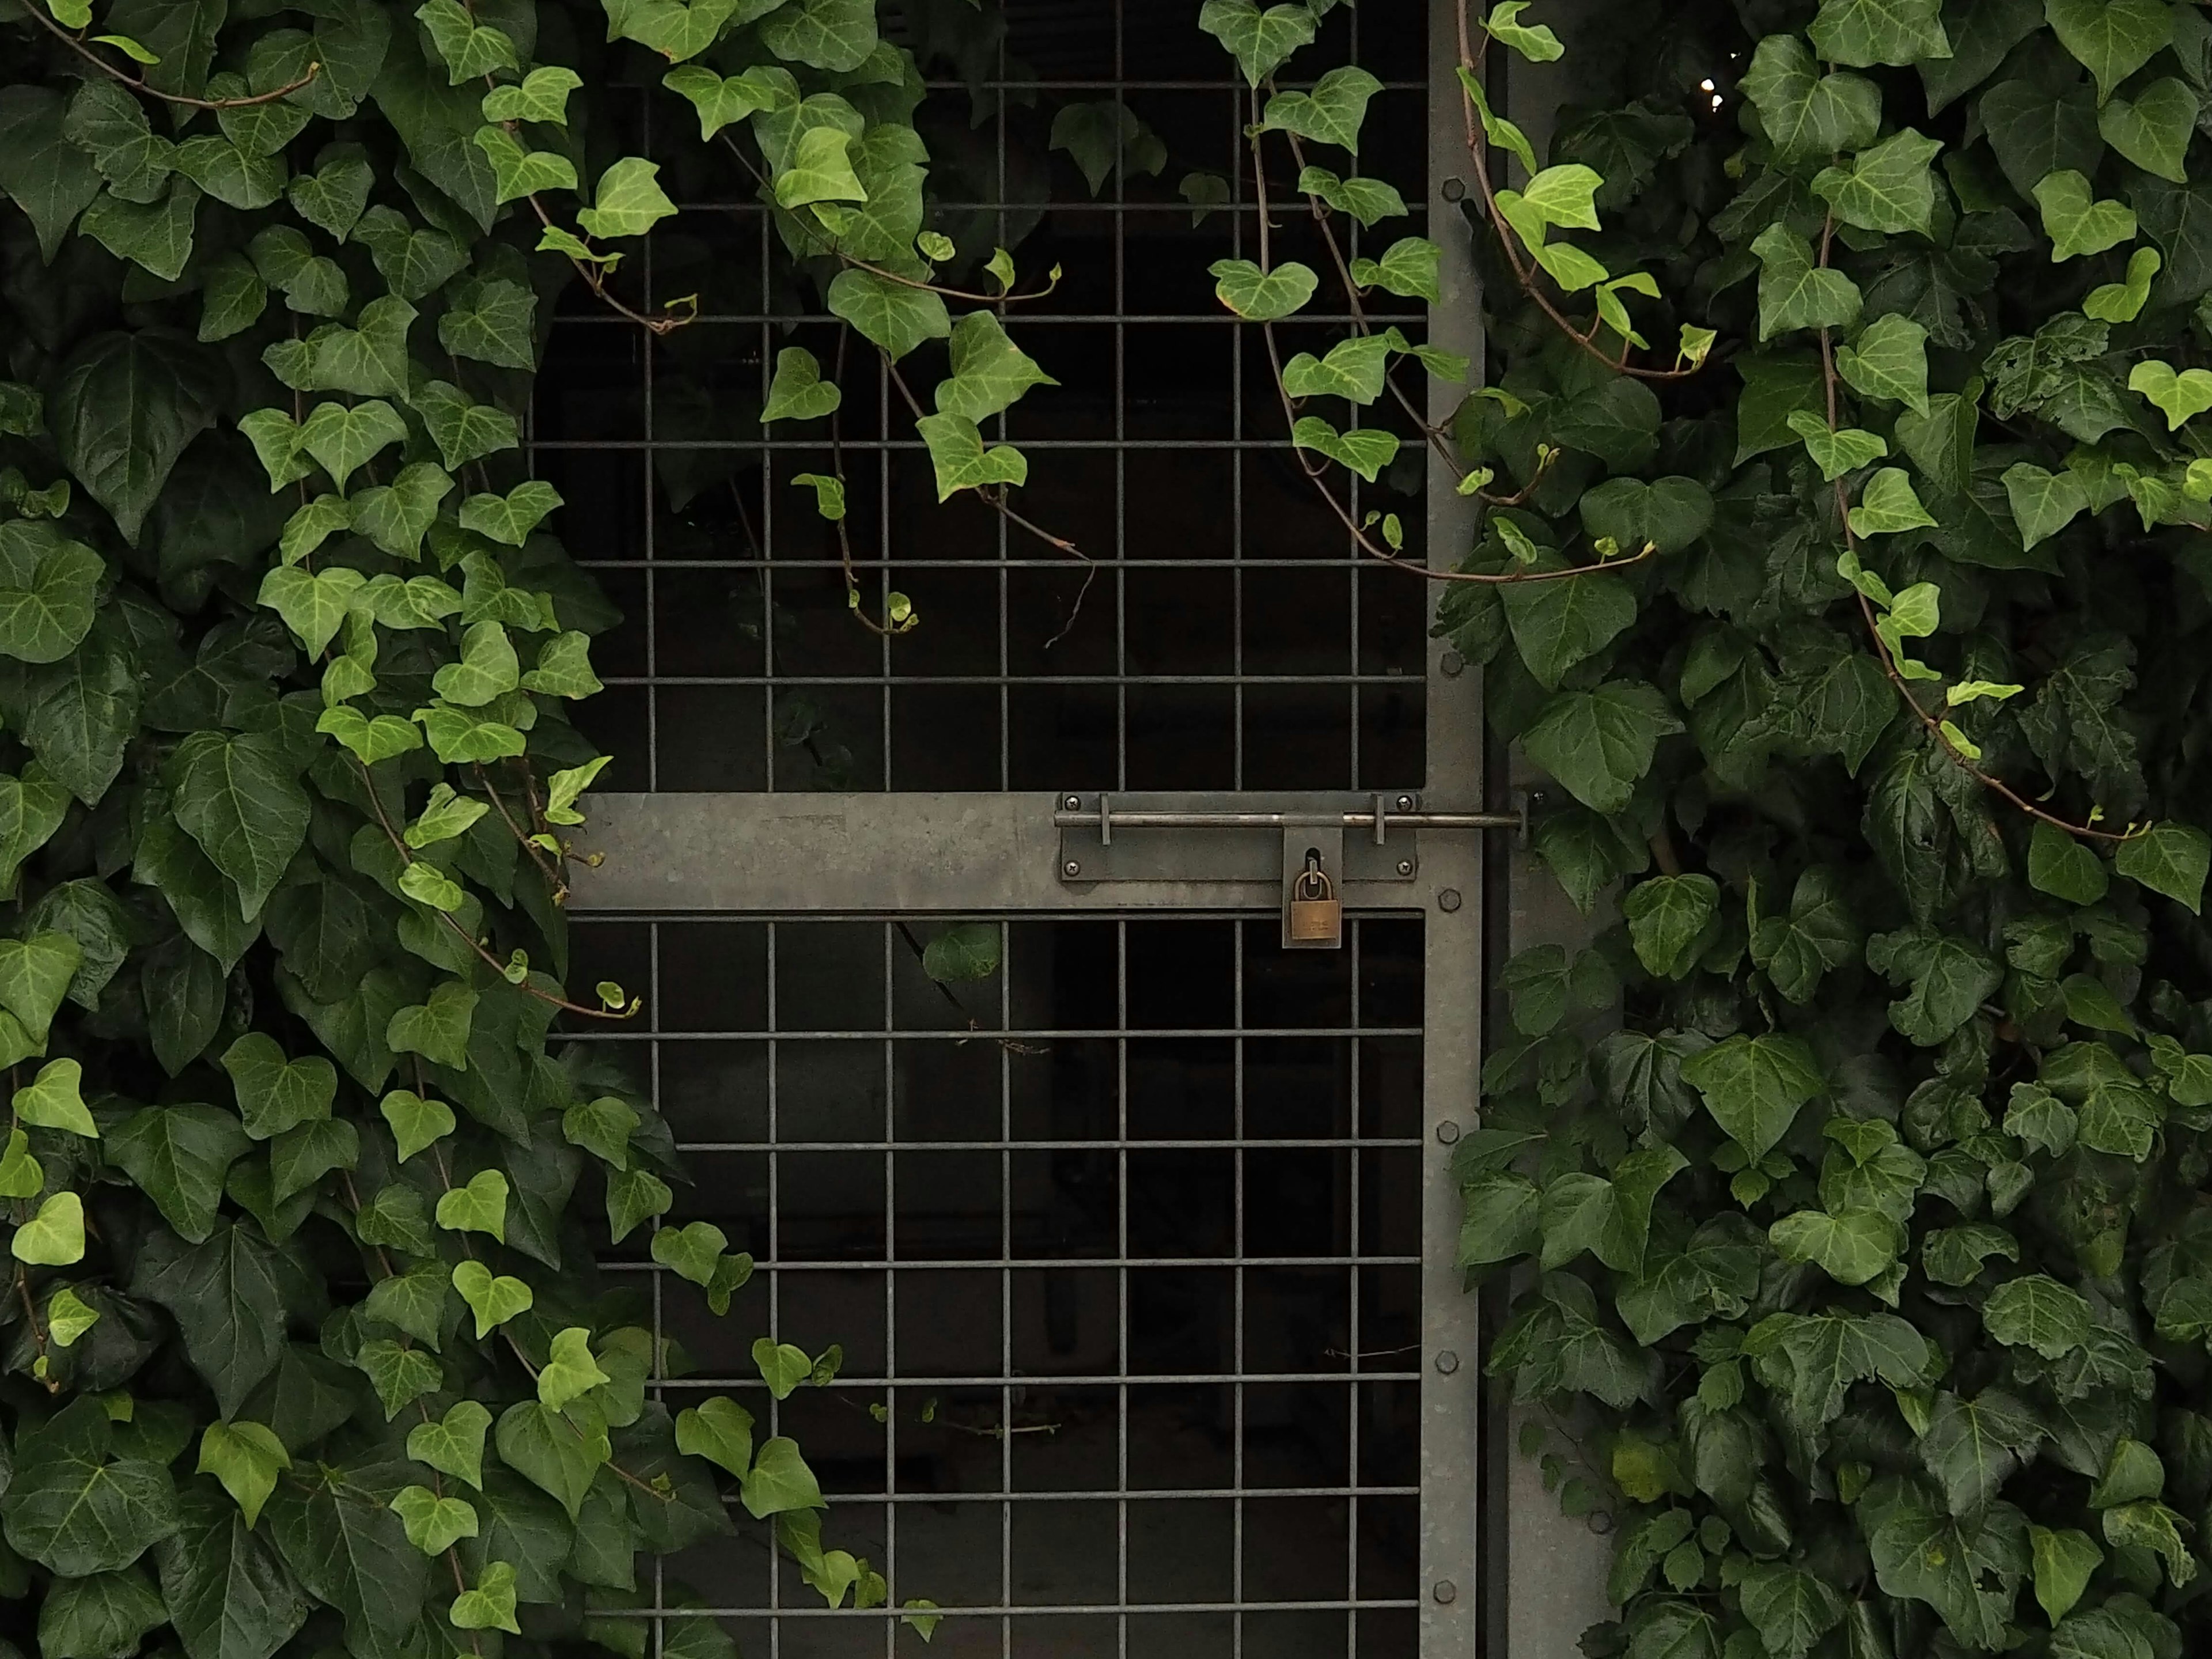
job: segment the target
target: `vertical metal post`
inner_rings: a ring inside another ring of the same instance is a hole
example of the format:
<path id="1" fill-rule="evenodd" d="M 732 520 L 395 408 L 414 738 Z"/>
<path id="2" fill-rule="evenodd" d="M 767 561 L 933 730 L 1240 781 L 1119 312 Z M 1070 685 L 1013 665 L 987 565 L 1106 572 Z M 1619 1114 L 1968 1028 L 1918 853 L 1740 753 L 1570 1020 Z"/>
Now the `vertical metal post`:
<path id="1" fill-rule="evenodd" d="M 1481 1545 L 1479 1498 L 1483 1400 L 1478 1299 L 1464 1293 L 1455 1264 L 1461 1202 L 1449 1171 L 1455 1141 L 1477 1121 L 1483 974 L 1481 837 L 1434 837 L 1424 849 L 1418 888 L 1425 900 L 1419 1650 L 1423 1659 L 1474 1659 L 1485 1620 L 1476 1574 Z M 1457 202 L 1465 194 L 1468 163 L 1460 127 L 1455 0 L 1431 0 L 1427 208 L 1430 234 L 1441 247 L 1441 302 L 1430 311 L 1429 342 L 1470 358 L 1479 378 L 1483 349 L 1480 295 L 1468 234 Z M 1480 676 L 1438 640 L 1428 644 L 1425 804 L 1438 810 L 1479 809 L 1483 803 L 1483 727 Z M 1465 555 L 1472 530 L 1472 502 L 1455 493 L 1456 478 L 1431 459 L 1426 485 L 1427 556 L 1432 568 L 1449 568 Z M 1431 378 L 1428 419 L 1448 422 L 1463 391 Z"/>

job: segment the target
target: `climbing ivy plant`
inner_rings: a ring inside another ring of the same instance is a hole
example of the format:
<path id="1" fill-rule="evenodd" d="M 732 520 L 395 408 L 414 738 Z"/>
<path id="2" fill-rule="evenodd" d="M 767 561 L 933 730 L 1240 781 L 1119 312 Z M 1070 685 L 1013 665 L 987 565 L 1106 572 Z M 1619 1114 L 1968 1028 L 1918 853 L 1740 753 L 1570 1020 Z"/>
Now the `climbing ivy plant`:
<path id="1" fill-rule="evenodd" d="M 697 303 L 645 287 L 640 240 L 675 213 L 662 166 L 760 193 L 793 281 L 889 358 L 949 338 L 951 374 L 907 395 L 946 495 L 973 489 L 1002 509 L 1025 464 L 979 428 L 1042 378 L 991 308 L 1017 284 L 1011 256 L 926 228 L 916 60 L 879 36 L 872 0 L 0 0 L 0 1046 L 7 1119 L 0 1132 L 0 1638 L 54 1659 L 121 1659 L 147 1645 L 205 1659 L 344 1650 L 367 1659 L 498 1654 L 508 1638 L 718 1659 L 728 1637 L 653 1559 L 750 1526 L 833 1605 L 883 1606 L 884 1578 L 823 1535 L 823 1498 L 799 1449 L 722 1394 L 668 1410 L 651 1383 L 684 1372 L 636 1277 L 599 1273 L 608 1247 L 656 1263 L 721 1316 L 753 1267 L 710 1223 L 664 1224 L 680 1174 L 668 1127 L 621 1073 L 566 1036 L 638 1011 L 621 986 L 565 990 L 570 845 L 594 782 L 626 775 L 571 725 L 571 704 L 598 691 L 591 642 L 617 616 L 556 538 L 562 497 L 526 467 L 521 428 L 555 307 L 589 307 L 659 338 L 688 325 Z M 770 421 L 835 421 L 836 378 L 797 349 L 782 353 L 762 412 Z M 774 1398 L 834 1378 L 840 1358 L 761 1340 L 752 1358 Z M 802 479 L 842 535 L 842 475 Z M 991 287 L 970 295 L 934 281 L 952 259 Z M 896 594 L 873 629 L 915 625 Z M 915 1598 L 904 1619 L 926 1640 L 936 1618 Z M 992 971 L 969 951 L 945 977 Z"/>
<path id="2" fill-rule="evenodd" d="M 1534 848 L 1576 903 L 1619 917 L 1588 951 L 1538 948 L 1508 963 L 1482 1120 L 1454 1155 L 1466 1202 L 1459 1265 L 1510 1300 L 1489 1370 L 1532 1413 L 1528 1439 L 1573 1509 L 1617 1522 L 1611 1620 L 1584 1647 L 1633 1659 L 1869 1659 L 2009 1650 L 2081 1659 L 2177 1659 L 2212 1642 L 2202 1592 L 2211 1561 L 2212 936 L 2200 919 L 2212 810 L 2204 737 L 2212 576 L 2212 152 L 2197 138 L 2212 77 L 2212 26 L 2198 6 L 2142 0 L 1774 0 L 1600 6 L 1547 155 L 1502 111 L 1513 64 L 1566 53 L 1541 8 L 1511 0 L 1462 16 L 1463 190 L 1484 290 L 1489 372 L 1440 429 L 1394 376 L 1462 369 L 1358 319 L 1366 289 L 1437 299 L 1437 245 L 1415 235 L 1352 263 L 1344 239 L 1403 211 L 1389 183 L 1353 176 L 1370 77 L 1356 68 L 1297 78 L 1326 6 L 1210 0 L 1202 16 L 1252 87 L 1251 168 L 1319 221 L 1334 270 L 1259 258 L 1216 266 L 1223 304 L 1268 330 L 1332 288 L 1356 321 L 1325 356 L 1276 356 L 1287 428 L 1324 495 L 1376 557 L 1398 558 L 1396 526 L 1351 522 L 1336 467 L 1371 480 L 1416 442 L 1486 504 L 1474 544 L 1440 581 L 1437 630 L 1486 669 L 1488 719 L 1557 781 Z"/>

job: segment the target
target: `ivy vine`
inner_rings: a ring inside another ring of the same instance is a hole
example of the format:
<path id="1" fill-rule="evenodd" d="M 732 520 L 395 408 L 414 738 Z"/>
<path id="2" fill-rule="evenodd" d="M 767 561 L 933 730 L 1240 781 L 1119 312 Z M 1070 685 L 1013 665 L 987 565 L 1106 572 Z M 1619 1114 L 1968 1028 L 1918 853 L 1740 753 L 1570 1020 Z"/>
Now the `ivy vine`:
<path id="1" fill-rule="evenodd" d="M 1586 951 L 1526 951 L 1501 975 L 1510 1032 L 1486 1065 L 1484 1121 L 1455 1151 L 1469 1287 L 1502 1279 L 1512 1304 L 1489 1367 L 1536 1416 L 1526 1437 L 1571 1510 L 1617 1514 L 1612 1620 L 1584 1647 L 1638 1659 L 1850 1659 L 2011 1650 L 2099 1659 L 2175 1659 L 2212 1639 L 2201 1594 L 2212 1554 L 2212 1417 L 2203 1409 L 2212 1316 L 2212 939 L 2199 916 L 2209 862 L 2203 637 L 2212 611 L 2212 246 L 2198 119 L 2212 82 L 2212 29 L 2199 8 L 2143 0 L 1791 0 L 1606 7 L 1547 158 L 1498 108 L 1496 52 L 1548 63 L 1567 51 L 1535 6 L 1507 1 L 1462 16 L 1469 216 L 1485 272 L 1491 372 L 1441 430 L 1388 377 L 1404 361 L 1451 379 L 1461 368 L 1359 323 L 1324 356 L 1276 361 L 1293 443 L 1370 481 L 1416 441 L 1487 504 L 1476 544 L 1440 600 L 1437 630 L 1486 670 L 1487 714 L 1571 799 L 1535 827 L 1535 851 L 1586 913 L 1619 896 L 1619 919 Z M 1254 176 L 1287 160 L 1315 216 L 1374 226 L 1404 209 L 1396 190 L 1309 164 L 1304 145 L 1352 155 L 1373 78 L 1353 68 L 1290 85 L 1322 7 L 1210 0 L 1203 18 L 1255 88 Z M 1324 274 L 1267 256 L 1215 267 L 1225 306 L 1267 325 L 1304 307 Z M 1436 244 L 1415 236 L 1334 277 L 1435 300 Z"/>

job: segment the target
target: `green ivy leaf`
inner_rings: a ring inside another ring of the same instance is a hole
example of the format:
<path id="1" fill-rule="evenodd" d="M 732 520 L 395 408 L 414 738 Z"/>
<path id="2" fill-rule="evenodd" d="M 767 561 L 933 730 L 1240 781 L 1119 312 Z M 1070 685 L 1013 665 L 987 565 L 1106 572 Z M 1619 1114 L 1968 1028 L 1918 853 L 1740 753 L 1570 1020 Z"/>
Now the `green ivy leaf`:
<path id="1" fill-rule="evenodd" d="M 678 1413 L 674 1429 L 678 1449 L 686 1455 L 703 1456 L 741 1480 L 751 1470 L 754 1418 L 744 1407 L 725 1395 L 714 1395 Z"/>
<path id="2" fill-rule="evenodd" d="M 457 284 L 448 294 L 448 307 L 438 324 L 438 342 L 449 353 L 506 368 L 527 370 L 534 367 L 535 295 L 522 286 L 504 277 L 483 277 Z M 441 441 L 441 447 L 449 467 L 459 466 Z"/>
<path id="3" fill-rule="evenodd" d="M 2091 319 L 2115 324 L 2134 321 L 2148 301 L 2152 280 L 2162 268 L 2162 257 L 2155 247 L 2138 247 L 2132 252 L 2123 283 L 2099 285 L 2082 301 L 2082 312 Z"/>
<path id="4" fill-rule="evenodd" d="M 394 1496 L 389 1506 L 400 1518 L 409 1541 L 428 1556 L 442 1556 L 459 1540 L 478 1536 L 479 1519 L 476 1510 L 464 1498 L 439 1496 L 422 1486 L 410 1484 Z"/>
<path id="5" fill-rule="evenodd" d="M 1931 410 L 1927 390 L 1928 371 L 1925 344 L 1929 331 L 1922 324 L 1899 313 L 1886 313 L 1869 322 L 1852 343 L 1837 348 L 1837 369 L 1847 385 L 1863 396 L 1903 403 L 1917 415 L 1926 418 Z"/>
<path id="6" fill-rule="evenodd" d="M 1393 294 L 1425 300 L 1432 305 L 1442 303 L 1439 270 L 1441 253 L 1437 244 L 1425 238 L 1407 237 L 1392 243 L 1379 261 L 1358 257 L 1352 261 L 1351 272 L 1354 284 L 1364 289 L 1378 286 Z M 1268 320 L 1243 311 L 1224 295 L 1224 301 L 1249 320 Z M 1277 274 L 1299 267 L 1287 264 L 1277 268 Z"/>
<path id="7" fill-rule="evenodd" d="M 1823 0 L 1808 32 L 1814 48 L 1823 60 L 1851 67 L 1912 64 L 1925 59 L 1941 59 L 1951 56 L 1951 46 L 1939 15 L 1939 0 Z"/>
<path id="8" fill-rule="evenodd" d="M 604 240 L 642 235 L 660 220 L 674 216 L 675 209 L 658 181 L 659 166 L 632 155 L 617 161 L 603 172 L 593 193 L 592 205 L 579 211 L 578 222 L 586 234 Z"/>
<path id="9" fill-rule="evenodd" d="M 486 122 L 526 121 L 566 125 L 568 97 L 584 84 L 580 76 L 565 66 L 548 64 L 532 68 L 521 82 L 495 87 L 482 100 L 482 112 Z"/>
<path id="10" fill-rule="evenodd" d="M 457 1630 L 500 1629 L 520 1636 L 521 1629 L 516 1620 L 516 1568 L 512 1563 L 495 1561 L 485 1565 L 475 1585 L 455 1597 L 448 1608 L 448 1620 Z"/>
<path id="11" fill-rule="evenodd" d="M 787 347 L 778 350 L 776 368 L 761 416 L 763 423 L 783 420 L 812 420 L 835 413 L 842 403 L 842 391 L 836 384 L 822 380 L 818 361 L 804 348 Z"/>
<path id="12" fill-rule="evenodd" d="M 1249 87 L 1257 89 L 1300 48 L 1313 42 L 1316 25 L 1313 12 L 1305 4 L 1275 4 L 1262 11 L 1254 0 L 1206 0 L 1199 13 L 1199 27 L 1217 39 L 1236 60 Z"/>
<path id="13" fill-rule="evenodd" d="M 2035 1598 L 2055 1628 L 2079 1602 L 2097 1568 L 2104 1563 L 2104 1551 L 2086 1534 L 2074 1528 L 2053 1529 L 2034 1525 L 2030 1528 Z"/>
<path id="14" fill-rule="evenodd" d="M 1516 20 L 1528 7 L 1528 0 L 1500 0 L 1482 23 L 1486 33 L 1532 63 L 1556 61 L 1564 55 L 1564 47 L 1549 27 L 1523 25 Z"/>
<path id="15" fill-rule="evenodd" d="M 1234 258 L 1215 261 L 1208 270 L 1217 280 L 1216 295 L 1225 307 L 1248 322 L 1277 321 L 1304 308 L 1318 287 L 1318 277 L 1307 265 L 1286 261 L 1265 272 L 1251 261 Z"/>
<path id="16" fill-rule="evenodd" d="M 440 1197 L 436 1208 L 437 1225 L 450 1231 L 486 1233 L 500 1243 L 505 1242 L 510 1188 L 506 1176 L 497 1169 L 481 1171 L 464 1185 L 450 1188 Z"/>
<path id="17" fill-rule="evenodd" d="M 949 337 L 952 326 L 942 300 L 935 293 L 907 286 L 866 270 L 847 268 L 832 281 L 826 297 L 830 309 L 896 362 L 927 340 Z"/>
<path id="18" fill-rule="evenodd" d="M 871 0 L 786 0 L 770 12 L 759 27 L 762 42 L 779 58 L 840 75 L 858 70 L 878 46 L 875 9 Z"/>
<path id="19" fill-rule="evenodd" d="M 1796 1038 L 1776 1035 L 1753 1037 L 1739 1034 L 1683 1061 L 1682 1079 L 1697 1091 L 1712 1119 L 1754 1160 L 1765 1157 L 1787 1133 L 1801 1108 L 1826 1090 L 1826 1082 L 1810 1051 Z"/>
<path id="20" fill-rule="evenodd" d="M 1328 169 L 1310 165 L 1303 168 L 1296 186 L 1301 193 L 1316 197 L 1337 210 L 1350 215 L 1368 229 L 1386 217 L 1403 216 L 1408 210 L 1398 190 L 1383 180 L 1362 178 L 1342 179 Z M 1288 12 L 1300 9 L 1285 4 L 1272 9 Z M 1226 205 L 1227 193 L 1224 185 L 1222 194 L 1222 204 Z"/>
<path id="21" fill-rule="evenodd" d="M 532 1290 L 525 1281 L 509 1275 L 495 1275 L 479 1261 L 471 1259 L 454 1264 L 451 1275 L 453 1285 L 474 1314 L 478 1339 L 529 1310 L 535 1304 Z"/>
<path id="22" fill-rule="evenodd" d="M 1860 314 L 1860 295 L 1855 284 L 1841 271 L 1814 266 L 1810 243 L 1779 223 L 1768 226 L 1752 244 L 1751 251 L 1761 261 L 1759 285 L 1759 337 L 1763 342 L 1778 333 L 1802 328 L 1848 328 Z"/>
<path id="23" fill-rule="evenodd" d="M 1881 90 L 1865 77 L 1847 74 L 1820 74 L 1818 62 L 1801 38 L 1792 33 L 1769 33 L 1761 40 L 1739 85 L 1755 107 L 1778 161 L 1785 163 L 1863 149 L 1874 143 L 1881 124 Z"/>
<path id="24" fill-rule="evenodd" d="M 2191 826 L 2164 822 L 2154 825 L 2119 842 L 2113 860 L 2119 873 L 2158 893 L 2178 901 L 2193 914 L 2198 913 L 2208 869 L 2212 869 L 2212 837 Z"/>
<path id="25" fill-rule="evenodd" d="M 2046 15 L 2060 42 L 2096 79 L 2100 104 L 2109 99 L 2115 89 L 2170 42 L 2172 32 L 2166 10 L 2153 0 L 2046 0 Z"/>
<path id="26" fill-rule="evenodd" d="M 1829 203 L 1838 221 L 1866 230 L 1887 234 L 1910 231 L 1925 234 L 1929 229 L 1935 199 L 1930 165 L 1943 146 L 1907 127 L 1856 155 L 1849 165 L 1827 167 L 1815 176 L 1812 185 L 1814 193 Z"/>
<path id="27" fill-rule="evenodd" d="M 1011 444 L 987 447 L 975 422 L 960 415 L 942 413 L 917 418 L 915 426 L 928 448 L 934 471 L 939 501 L 945 501 L 963 489 L 1022 485 L 1028 481 L 1028 459 Z"/>
<path id="28" fill-rule="evenodd" d="M 549 1358 L 538 1374 L 538 1392 L 540 1401 L 550 1411 L 559 1412 L 574 1399 L 610 1381 L 606 1374 L 593 1359 L 588 1346 L 589 1332 L 580 1328 L 568 1328 L 552 1336 Z"/>
<path id="29" fill-rule="evenodd" d="M 428 0 L 414 12 L 447 69 L 451 84 L 456 86 L 486 76 L 495 69 L 518 70 L 514 41 L 499 28 L 477 23 L 469 10 L 458 0 Z"/>
<path id="30" fill-rule="evenodd" d="M 1333 459 L 1371 483 L 1395 458 L 1401 441 L 1393 433 L 1371 428 L 1340 432 L 1318 416 L 1300 416 L 1293 426 L 1292 442 L 1296 447 L 1310 450 Z"/>
<path id="31" fill-rule="evenodd" d="M 2037 1273 L 2011 1279 L 1991 1292 L 1981 1309 L 1984 1324 L 1992 1340 L 2010 1346 L 2027 1346 L 2047 1360 L 2058 1360 L 2083 1344 L 2094 1326 L 2089 1304 L 2077 1291 L 2047 1275 Z"/>
<path id="32" fill-rule="evenodd" d="M 1626 806 L 1638 781 L 1650 770 L 1660 738 L 1683 729 L 1656 689 L 1640 681 L 1612 681 L 1590 690 L 1563 690 L 1548 698 L 1522 738 L 1529 757 L 1565 787 L 1583 805 L 1600 813 L 1617 813 Z"/>
<path id="33" fill-rule="evenodd" d="M 2045 234 L 2051 239 L 2053 262 L 2063 262 L 2075 256 L 2094 254 L 2131 240 L 2138 234 L 2135 211 L 2123 203 L 2095 199 L 2088 180 L 2078 171 L 2063 170 L 2051 173 L 2033 188 Z"/>
<path id="34" fill-rule="evenodd" d="M 1357 155 L 1359 134 L 1369 101 L 1382 88 L 1382 82 L 1358 66 L 1341 66 L 1325 72 L 1310 91 L 1278 91 L 1267 101 L 1261 125 L 1263 131 L 1290 132 L 1316 142 L 1331 144 Z"/>
<path id="35" fill-rule="evenodd" d="M 1804 440 L 1808 452 L 1820 469 L 1824 481 L 1831 482 L 1887 455 L 1887 443 L 1875 434 L 1856 428 L 1830 429 L 1823 419 L 1809 411 L 1796 410 L 1789 417 L 1790 428 Z"/>
<path id="36" fill-rule="evenodd" d="M 237 1504 L 247 1528 L 253 1528 L 281 1472 L 292 1467 L 289 1454 L 275 1432 L 264 1424 L 243 1419 L 209 1424 L 200 1437 L 197 1471 L 215 1476 Z"/>
<path id="37" fill-rule="evenodd" d="M 1922 505 L 1906 472 L 1899 467 L 1884 467 L 1873 473 L 1863 486 L 1858 504 L 1850 509 L 1847 520 L 1853 533 L 1861 537 L 1896 533 L 1910 529 L 1935 526 L 1936 521 Z"/>
<path id="38" fill-rule="evenodd" d="M 482 1462 L 485 1437 L 493 1419 L 485 1406 L 474 1400 L 461 1400 L 448 1408 L 441 1419 L 433 1419 L 417 1425 L 407 1436 L 406 1450 L 410 1457 L 481 1491 L 483 1486 Z"/>

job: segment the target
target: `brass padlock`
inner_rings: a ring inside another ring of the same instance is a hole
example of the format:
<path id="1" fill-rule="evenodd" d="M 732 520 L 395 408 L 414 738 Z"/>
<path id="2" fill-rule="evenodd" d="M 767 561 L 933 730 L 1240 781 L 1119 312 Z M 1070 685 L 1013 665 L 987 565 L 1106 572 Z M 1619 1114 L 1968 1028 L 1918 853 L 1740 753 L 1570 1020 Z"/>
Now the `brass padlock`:
<path id="1" fill-rule="evenodd" d="M 1308 852 L 1305 869 L 1293 879 L 1289 911 L 1288 939 L 1295 944 L 1336 946 L 1341 939 L 1342 907 L 1328 876 L 1321 869 L 1317 853 Z"/>

